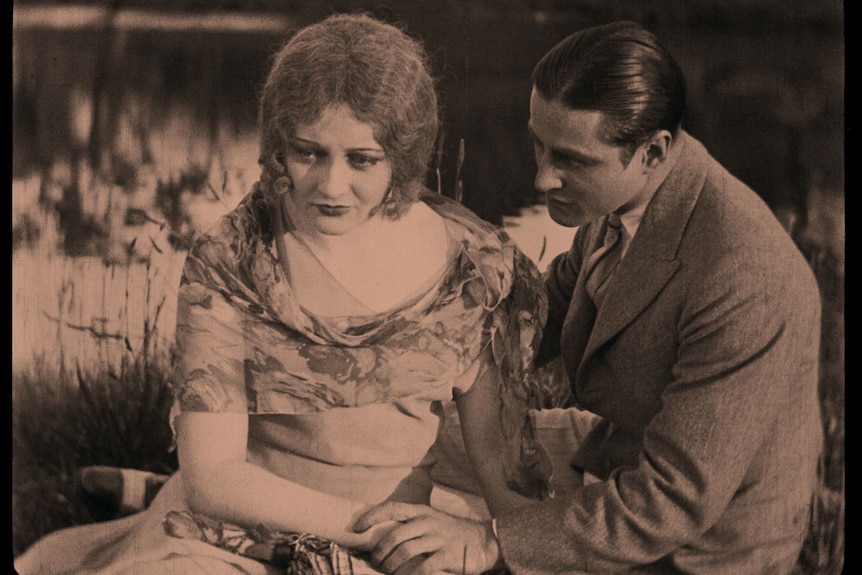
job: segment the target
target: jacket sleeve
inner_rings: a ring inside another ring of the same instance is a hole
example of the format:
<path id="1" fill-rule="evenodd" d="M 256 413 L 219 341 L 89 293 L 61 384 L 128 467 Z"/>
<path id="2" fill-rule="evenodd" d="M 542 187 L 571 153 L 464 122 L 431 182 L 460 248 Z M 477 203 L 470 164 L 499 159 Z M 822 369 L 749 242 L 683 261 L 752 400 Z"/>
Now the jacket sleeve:
<path id="1" fill-rule="evenodd" d="M 718 522 L 733 497 L 756 475 L 748 476 L 764 450 L 773 450 L 781 433 L 805 441 L 799 426 L 814 434 L 798 403 L 816 406 L 817 355 L 819 331 L 819 297 L 810 270 L 765 253 L 746 258 L 734 252 L 721 257 L 708 274 L 697 274 L 683 266 L 677 353 L 670 380 L 663 388 L 659 411 L 646 425 L 636 467 L 619 467 L 604 481 L 588 485 L 561 499 L 548 500 L 501 515 L 497 520 L 502 554 L 514 574 L 617 572 L 633 566 L 649 564 L 701 536 Z M 559 271 L 571 272 L 575 264 L 558 260 L 550 283 L 561 291 L 550 299 L 566 293 L 570 284 Z"/>

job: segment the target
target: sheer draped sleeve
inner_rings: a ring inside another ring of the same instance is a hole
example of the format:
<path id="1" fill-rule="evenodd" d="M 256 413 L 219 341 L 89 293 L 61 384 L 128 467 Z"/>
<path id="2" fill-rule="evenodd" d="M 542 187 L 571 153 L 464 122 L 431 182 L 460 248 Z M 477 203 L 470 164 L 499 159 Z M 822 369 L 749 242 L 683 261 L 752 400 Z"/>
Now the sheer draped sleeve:
<path id="1" fill-rule="evenodd" d="M 450 401 L 456 392 L 467 392 L 470 384 L 462 377 L 480 357 L 491 357 L 500 377 L 501 425 L 511 451 L 510 479 L 525 492 L 539 493 L 546 459 L 534 439 L 527 410 L 541 406 L 542 395 L 532 365 L 547 316 L 547 297 L 541 273 L 502 230 L 482 220 L 456 202 L 437 194 L 422 199 L 445 219 L 456 244 L 449 269 L 429 293 L 393 311 L 365 316 L 329 318 L 316 316 L 300 308 L 277 259 L 268 218 L 271 208 L 256 190 L 196 241 L 187 257 L 179 293 L 173 384 L 175 399 L 170 422 L 182 411 L 197 411 L 272 414 L 309 413 L 381 403 Z"/>

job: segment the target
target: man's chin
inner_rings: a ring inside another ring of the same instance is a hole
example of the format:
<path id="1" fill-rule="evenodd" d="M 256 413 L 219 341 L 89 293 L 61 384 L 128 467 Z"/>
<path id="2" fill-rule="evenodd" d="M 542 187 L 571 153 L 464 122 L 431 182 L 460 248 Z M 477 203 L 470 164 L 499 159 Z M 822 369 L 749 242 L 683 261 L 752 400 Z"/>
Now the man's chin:
<path id="1" fill-rule="evenodd" d="M 578 217 L 572 214 L 566 213 L 561 213 L 549 205 L 548 213 L 552 221 L 562 226 L 570 228 L 578 227 L 583 224 L 583 217 Z"/>

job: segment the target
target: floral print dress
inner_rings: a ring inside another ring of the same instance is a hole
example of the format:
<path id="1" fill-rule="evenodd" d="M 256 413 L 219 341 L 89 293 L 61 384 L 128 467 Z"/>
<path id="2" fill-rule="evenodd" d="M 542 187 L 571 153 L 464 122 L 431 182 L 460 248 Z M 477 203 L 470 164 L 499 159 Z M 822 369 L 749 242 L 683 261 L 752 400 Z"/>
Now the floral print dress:
<path id="1" fill-rule="evenodd" d="M 539 494 L 544 482 L 540 449 L 530 441 L 526 410 L 534 393 L 530 364 L 544 324 L 547 304 L 541 275 L 532 263 L 501 230 L 481 220 L 459 204 L 443 196 L 429 194 L 420 198 L 446 221 L 450 246 L 448 264 L 425 288 L 392 311 L 328 317 L 316 315 L 303 308 L 295 297 L 275 247 L 273 208 L 256 189 L 197 241 L 187 257 L 179 293 L 174 375 L 175 403 L 170 420 L 187 411 L 249 413 L 249 460 L 281 476 L 322 491 L 371 503 L 389 499 L 427 504 L 433 458 L 428 455 L 440 424 L 441 405 L 467 389 L 456 389 L 453 384 L 489 347 L 501 375 L 502 423 L 511 447 L 507 467 L 511 484 L 528 494 Z M 219 556 L 226 566 L 254 560 L 261 568 L 256 571 L 247 565 L 237 572 L 334 573 L 372 571 L 359 556 L 307 534 L 271 533 L 263 526 L 231 526 L 190 512 L 183 502 L 169 501 L 170 484 L 146 513 L 157 512 L 172 555 L 202 554 Z M 192 545 L 176 552 L 176 544 Z"/>

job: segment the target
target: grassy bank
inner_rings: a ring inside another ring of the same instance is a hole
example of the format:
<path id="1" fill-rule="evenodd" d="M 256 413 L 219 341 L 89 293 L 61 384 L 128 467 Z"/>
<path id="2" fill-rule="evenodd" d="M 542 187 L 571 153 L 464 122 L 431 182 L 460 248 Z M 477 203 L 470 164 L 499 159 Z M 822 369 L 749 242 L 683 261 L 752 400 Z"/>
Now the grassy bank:
<path id="1" fill-rule="evenodd" d="M 168 473 L 176 468 L 176 454 L 169 450 L 171 436 L 167 421 L 171 401 L 167 383 L 169 354 L 157 353 L 146 356 L 129 354 L 118 372 L 78 369 L 71 374 L 57 374 L 54 369 L 36 362 L 31 370 L 13 376 L 13 553 L 17 555 L 42 535 L 64 527 L 109 519 L 110 511 L 88 502 L 81 492 L 75 472 L 83 465 L 111 465 Z M 814 250 L 810 254 L 824 293 L 823 356 L 821 393 L 826 445 L 820 468 L 820 484 L 812 517 L 812 525 L 795 575 L 840 574 L 844 555 L 844 397 L 843 279 L 837 260 L 826 251 Z"/>
<path id="2" fill-rule="evenodd" d="M 16 556 L 39 537 L 60 528 L 110 519 L 112 511 L 91 502 L 81 492 L 76 472 L 82 466 L 99 464 L 148 470 L 159 473 L 169 473 L 176 469 L 176 453 L 170 450 L 171 434 L 168 424 L 171 396 L 167 381 L 166 361 L 162 358 L 150 358 L 149 363 L 133 362 L 119 373 L 78 371 L 74 376 L 58 375 L 51 369 L 47 378 L 39 374 L 39 370 L 13 377 L 13 445 L 12 490 L 13 552 Z"/>
<path id="3" fill-rule="evenodd" d="M 145 180 L 132 190 L 117 191 L 99 175 L 82 170 L 53 170 L 48 187 L 38 177 L 13 183 L 13 554 L 17 555 L 38 538 L 60 528 L 110 519 L 112 512 L 95 504 L 82 495 L 76 472 L 85 465 L 108 465 L 168 473 L 176 468 L 176 454 L 170 450 L 171 434 L 167 422 L 171 399 L 168 383 L 176 288 L 184 255 L 180 240 L 207 227 L 215 217 L 228 210 L 249 187 L 251 170 L 238 169 L 225 151 L 226 160 L 201 162 L 209 171 L 194 166 L 139 175 Z M 820 484 L 812 514 L 812 525 L 795 575 L 839 574 L 843 566 L 845 481 L 844 458 L 844 230 L 843 197 L 811 191 L 806 221 L 788 227 L 817 275 L 823 300 L 821 395 L 825 442 L 819 473 Z M 85 189 L 79 211 L 92 223 L 87 256 L 65 257 L 58 248 L 64 241 L 56 217 L 63 205 L 63 189 Z M 542 224 L 543 212 L 531 209 L 529 219 L 507 220 L 512 235 L 542 267 L 570 240 Z"/>

